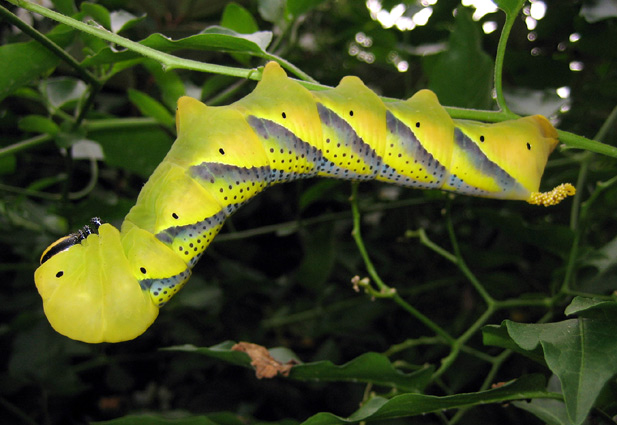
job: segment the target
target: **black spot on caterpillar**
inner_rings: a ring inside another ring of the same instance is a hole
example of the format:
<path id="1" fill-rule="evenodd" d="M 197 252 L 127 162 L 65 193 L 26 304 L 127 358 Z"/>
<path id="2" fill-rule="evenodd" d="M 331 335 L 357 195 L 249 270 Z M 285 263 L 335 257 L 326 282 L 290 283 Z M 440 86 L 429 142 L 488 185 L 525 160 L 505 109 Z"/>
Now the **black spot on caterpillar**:
<path id="1" fill-rule="evenodd" d="M 91 343 L 124 341 L 143 333 L 157 317 L 159 310 L 189 279 L 191 270 L 224 223 L 225 219 L 251 198 L 272 184 L 316 176 L 339 178 L 358 181 L 374 179 L 413 188 L 438 189 L 476 196 L 527 201 L 534 204 L 553 205 L 575 190 L 566 183 L 543 195 L 537 191 L 548 156 L 557 144 L 557 132 L 543 116 L 535 116 L 494 124 L 451 119 L 432 92 L 424 89 L 408 100 L 385 104 L 356 77 L 345 77 L 335 89 L 313 92 L 290 80 L 276 63 L 268 63 L 262 80 L 251 94 L 233 104 L 222 107 L 209 107 L 192 98 L 179 98 L 177 116 L 178 138 L 168 154 L 147 182 L 120 229 L 93 219 L 94 231 L 87 227 L 52 244 L 43 254 L 34 278 L 49 321 L 57 331 L 71 338 Z"/>

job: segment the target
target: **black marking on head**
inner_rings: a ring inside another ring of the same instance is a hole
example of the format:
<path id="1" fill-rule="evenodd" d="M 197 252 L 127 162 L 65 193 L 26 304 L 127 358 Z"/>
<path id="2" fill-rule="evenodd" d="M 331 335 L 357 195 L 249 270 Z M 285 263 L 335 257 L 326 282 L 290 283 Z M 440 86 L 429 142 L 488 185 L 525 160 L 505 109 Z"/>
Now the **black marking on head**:
<path id="1" fill-rule="evenodd" d="M 41 265 L 55 255 L 59 253 L 67 250 L 73 246 L 79 243 L 87 237 L 81 229 L 80 231 L 69 235 L 60 239 L 51 245 L 47 249 L 43 254 L 40 260 Z"/>

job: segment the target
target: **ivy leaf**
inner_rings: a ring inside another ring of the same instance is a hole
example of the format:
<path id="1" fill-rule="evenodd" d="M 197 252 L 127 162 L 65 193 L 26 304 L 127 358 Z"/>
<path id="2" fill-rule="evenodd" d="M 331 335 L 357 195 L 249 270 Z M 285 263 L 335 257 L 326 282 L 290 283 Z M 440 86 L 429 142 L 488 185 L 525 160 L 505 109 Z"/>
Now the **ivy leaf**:
<path id="1" fill-rule="evenodd" d="M 617 321 L 617 302 L 577 296 L 572 301 L 565 311 L 565 315 L 574 315 L 575 314 L 580 317 L 601 319 L 609 321 Z"/>
<path id="2" fill-rule="evenodd" d="M 617 374 L 617 341 L 614 337 L 617 333 L 617 322 L 613 320 L 603 320 L 581 318 L 546 324 L 524 324 L 505 321 L 510 336 L 515 343 L 525 350 L 531 351 L 541 347 L 548 367 L 560 380 L 568 415 L 572 422 L 578 424 L 583 422 L 606 383 Z"/>
<path id="3" fill-rule="evenodd" d="M 219 51 L 249 53 L 255 56 L 268 57 L 266 50 L 272 39 L 272 33 L 267 31 L 261 31 L 250 34 L 240 34 L 230 29 L 217 26 L 211 26 L 199 34 L 177 40 L 173 40 L 159 33 L 152 34 L 138 43 L 163 52 L 171 52 L 183 49 L 192 50 Z M 130 50 L 117 51 L 107 47 L 85 60 L 81 64 L 87 67 L 108 64 L 117 64 L 118 62 L 132 60 L 143 56 Z"/>
<path id="4" fill-rule="evenodd" d="M 472 393 L 466 393 L 440 397 L 420 394 L 404 394 L 388 399 L 380 397 L 375 397 L 370 400 L 350 416 L 345 418 L 328 413 L 318 413 L 305 421 L 300 425 L 330 425 L 356 423 L 362 421 L 375 421 L 375 423 L 388 419 L 420 415 L 432 412 L 440 412 L 446 409 L 460 408 L 491 403 L 498 403 L 532 397 L 547 397 L 551 395 L 543 389 L 545 385 L 544 378 L 538 375 L 531 375 L 519 378 L 494 389 Z"/>
<path id="5" fill-rule="evenodd" d="M 363 382 L 397 388 L 404 391 L 418 392 L 428 384 L 433 371 L 433 367 L 424 367 L 412 373 L 404 373 L 395 368 L 386 356 L 376 353 L 366 353 L 342 365 L 335 365 L 329 361 L 322 361 L 296 364 L 290 369 L 288 377 L 292 379 L 307 381 L 334 381 Z M 251 358 L 244 353 L 232 349 L 237 343 L 228 341 L 211 347 L 196 347 L 192 345 L 185 345 L 166 348 L 168 350 L 193 352 L 222 360 L 236 365 L 251 367 Z M 282 363 L 286 363 L 291 359 L 298 359 L 294 353 L 286 349 L 275 348 L 269 350 L 273 358 Z"/>

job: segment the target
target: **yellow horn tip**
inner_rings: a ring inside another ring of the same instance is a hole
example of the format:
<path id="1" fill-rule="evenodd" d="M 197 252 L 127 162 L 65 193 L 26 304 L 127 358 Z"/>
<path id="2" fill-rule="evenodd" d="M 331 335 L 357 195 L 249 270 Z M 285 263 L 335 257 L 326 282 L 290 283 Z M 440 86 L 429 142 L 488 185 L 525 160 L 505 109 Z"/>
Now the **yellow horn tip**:
<path id="1" fill-rule="evenodd" d="M 568 183 L 564 183 L 547 192 L 533 192 L 527 202 L 534 205 L 538 205 L 549 206 L 556 205 L 569 196 L 573 196 L 576 192 L 575 188 L 572 184 Z"/>

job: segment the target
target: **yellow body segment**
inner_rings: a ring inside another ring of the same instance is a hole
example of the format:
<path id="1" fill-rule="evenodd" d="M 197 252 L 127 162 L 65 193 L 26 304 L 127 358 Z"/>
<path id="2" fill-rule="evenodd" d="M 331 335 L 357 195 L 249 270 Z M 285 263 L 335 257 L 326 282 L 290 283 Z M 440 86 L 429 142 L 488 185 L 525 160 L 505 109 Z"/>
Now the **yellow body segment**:
<path id="1" fill-rule="evenodd" d="M 57 241 L 46 250 L 34 275 L 47 317 L 55 330 L 71 338 L 91 343 L 123 341 L 134 338 L 144 332 L 156 318 L 159 310 L 188 280 L 192 268 L 224 224 L 226 217 L 269 185 L 318 175 L 351 180 L 375 179 L 415 188 L 450 190 L 457 193 L 505 199 L 518 199 L 541 205 L 552 205 L 575 192 L 571 185 L 564 184 L 547 193 L 537 192 L 548 156 L 557 144 L 557 132 L 544 117 L 536 116 L 495 124 L 487 124 L 451 119 L 433 92 L 422 90 L 408 100 L 384 103 L 356 77 L 345 77 L 335 89 L 313 93 L 289 78 L 278 64 L 271 62 L 265 66 L 262 80 L 250 95 L 226 107 L 209 107 L 192 98 L 183 97 L 178 100 L 177 123 L 178 137 L 171 150 L 146 183 L 119 231 L 111 225 L 93 219 L 99 234 L 91 234 L 88 228 Z"/>
<path id="2" fill-rule="evenodd" d="M 185 170 L 170 162 L 163 162 L 155 171 L 140 193 L 136 206 L 132 208 L 125 220 L 130 222 L 154 234 L 170 227 L 185 224 L 194 223 L 219 211 L 223 207 L 213 196 L 194 180 L 188 177 Z M 155 215 L 151 214 L 152 209 L 159 212 Z"/>
<path id="3" fill-rule="evenodd" d="M 229 106 L 229 108 L 239 111 L 244 117 L 253 116 L 268 120 L 286 128 L 300 139 L 320 149 L 321 135 L 321 126 L 315 102 L 312 93 L 297 83 L 288 78 L 284 70 L 277 63 L 271 62 L 266 65 L 263 74 L 262 79 L 252 93 L 240 100 Z M 276 168 L 279 167 L 271 163 L 271 167 Z"/>
<path id="4" fill-rule="evenodd" d="M 458 127 L 462 129 L 464 133 L 477 142 L 484 135 L 484 140 L 481 147 L 487 158 L 494 162 L 499 163 L 502 168 L 530 192 L 538 190 L 545 165 L 549 155 L 554 149 L 558 143 L 556 131 L 544 117 L 537 115 L 515 120 L 492 124 L 487 124 L 461 120 L 457 121 Z"/>
<path id="5" fill-rule="evenodd" d="M 388 108 L 395 117 L 404 122 L 410 123 L 417 138 L 422 141 L 422 145 L 433 157 L 447 168 L 450 164 L 453 148 L 451 141 L 453 137 L 454 125 L 452 120 L 445 110 L 440 104 L 435 93 L 429 90 L 421 90 L 409 99 L 405 101 L 394 102 L 386 104 Z M 393 164 L 397 166 L 400 164 Z"/>
<path id="6" fill-rule="evenodd" d="M 366 87 L 358 77 L 345 77 L 335 89 L 317 92 L 313 93 L 315 101 L 332 112 L 351 127 L 360 140 L 368 145 L 371 141 L 371 148 L 378 156 L 382 156 L 386 148 L 386 124 L 385 120 L 386 108 L 383 103 L 375 93 Z M 358 175 L 368 177 L 375 176 L 376 170 L 364 166 L 364 162 L 358 154 L 358 149 L 348 135 L 335 125 L 327 126 L 322 116 L 321 128 L 323 133 L 321 149 L 324 156 L 339 167 L 347 169 Z M 320 174 L 328 176 L 327 171 Z"/>
<path id="7" fill-rule="evenodd" d="M 186 168 L 192 165 L 198 165 L 204 162 L 213 162 L 237 165 L 243 167 L 260 167 L 269 165 L 268 158 L 260 141 L 246 121 L 244 116 L 237 111 L 228 107 L 209 107 L 195 99 L 185 96 L 178 99 L 178 112 L 176 120 L 177 124 L 178 137 L 164 161 L 174 163 L 181 167 Z"/>
<path id="8" fill-rule="evenodd" d="M 388 132 L 387 139 L 388 153 L 385 158 L 386 162 L 407 179 L 441 187 L 444 176 L 441 170 L 435 174 L 435 163 L 441 164 L 442 168 L 448 169 L 452 158 L 453 146 L 451 142 L 454 131 L 453 121 L 441 105 L 433 92 L 428 90 L 421 90 L 409 99 L 405 101 L 394 102 L 386 104 L 388 110 L 396 120 L 407 124 L 407 128 L 420 143 L 419 149 L 426 150 L 425 158 L 420 158 L 420 152 L 415 151 L 412 159 L 409 154 L 412 146 L 401 141 L 402 136 L 400 128 L 392 126 Z M 378 180 L 393 182 L 392 178 L 382 177 Z M 430 161 L 431 157 L 434 161 Z"/>

